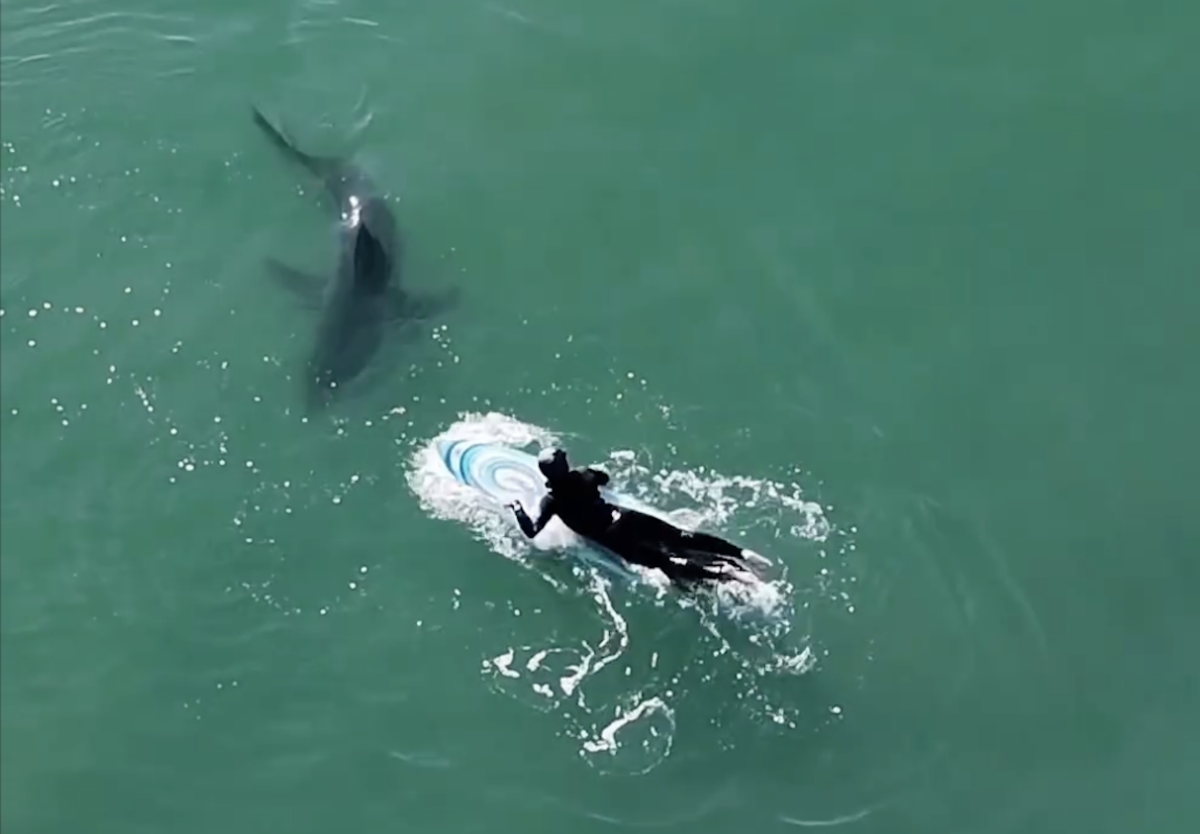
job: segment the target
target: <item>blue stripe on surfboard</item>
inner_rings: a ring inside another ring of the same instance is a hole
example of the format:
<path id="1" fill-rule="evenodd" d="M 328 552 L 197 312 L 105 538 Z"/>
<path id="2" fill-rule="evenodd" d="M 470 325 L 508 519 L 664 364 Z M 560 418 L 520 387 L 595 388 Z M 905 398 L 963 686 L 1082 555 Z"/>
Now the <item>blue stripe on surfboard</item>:
<path id="1" fill-rule="evenodd" d="M 479 455 L 491 451 L 534 477 L 540 492 L 545 492 L 540 471 L 538 470 L 535 457 L 519 449 L 496 442 L 475 442 L 464 440 L 438 441 L 439 455 L 448 472 L 460 482 L 492 498 L 496 497 L 493 491 L 484 487 L 473 475 L 472 465 Z M 626 565 L 620 557 L 591 541 L 580 539 L 585 546 L 578 556 L 588 563 L 624 578 L 641 578 L 638 574 Z M 606 488 L 601 491 L 609 501 L 628 507 L 641 505 L 636 499 Z"/>

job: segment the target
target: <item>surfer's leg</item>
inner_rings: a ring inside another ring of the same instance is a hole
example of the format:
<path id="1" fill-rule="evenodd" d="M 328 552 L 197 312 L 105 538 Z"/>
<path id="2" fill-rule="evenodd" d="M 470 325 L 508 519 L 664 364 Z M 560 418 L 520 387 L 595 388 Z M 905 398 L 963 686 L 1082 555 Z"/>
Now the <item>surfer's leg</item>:
<path id="1" fill-rule="evenodd" d="M 764 578 L 764 569 L 771 564 L 768 560 L 714 534 L 684 530 L 652 516 L 643 516 L 635 523 L 645 545 L 651 546 L 661 554 L 660 558 L 668 564 L 662 569 L 670 575 L 673 570 L 678 576 L 694 581 L 705 580 L 723 580 L 731 578 L 730 569 L 749 572 L 760 578 Z"/>
<path id="2" fill-rule="evenodd" d="M 705 565 L 710 565 L 731 562 L 741 566 L 744 561 L 742 549 L 730 542 L 712 534 L 685 530 L 656 517 L 640 513 L 626 513 L 624 519 L 630 533 L 645 543 L 674 556 Z"/>
<path id="3" fill-rule="evenodd" d="M 689 549 L 698 550 L 718 555 L 731 557 L 740 561 L 743 557 L 742 549 L 732 543 L 717 536 L 702 532 L 681 531 L 681 543 Z"/>
<path id="4" fill-rule="evenodd" d="M 733 560 L 708 554 L 685 539 L 686 532 L 657 517 L 636 511 L 623 510 L 619 519 L 608 528 L 603 537 L 605 546 L 629 562 L 661 571 L 674 583 L 682 588 L 687 588 L 701 582 L 722 578 L 721 562 Z"/>
<path id="5" fill-rule="evenodd" d="M 761 578 L 765 578 L 767 569 L 772 565 L 771 561 L 751 550 L 743 548 L 716 535 L 700 532 L 681 531 L 678 546 L 687 552 L 690 558 L 710 566 L 732 565 L 740 569 L 748 571 Z"/>

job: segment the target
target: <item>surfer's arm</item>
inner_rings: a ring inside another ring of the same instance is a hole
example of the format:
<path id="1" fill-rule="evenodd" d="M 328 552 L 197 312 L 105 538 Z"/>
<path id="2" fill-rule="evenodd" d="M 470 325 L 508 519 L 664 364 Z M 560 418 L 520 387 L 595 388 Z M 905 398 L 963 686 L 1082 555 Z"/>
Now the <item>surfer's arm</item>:
<path id="1" fill-rule="evenodd" d="M 545 496 L 540 504 L 538 517 L 536 521 L 532 521 L 519 502 L 514 502 L 510 505 L 516 517 L 523 534 L 528 538 L 534 538 L 546 525 L 555 513 L 553 500 L 551 496 Z"/>

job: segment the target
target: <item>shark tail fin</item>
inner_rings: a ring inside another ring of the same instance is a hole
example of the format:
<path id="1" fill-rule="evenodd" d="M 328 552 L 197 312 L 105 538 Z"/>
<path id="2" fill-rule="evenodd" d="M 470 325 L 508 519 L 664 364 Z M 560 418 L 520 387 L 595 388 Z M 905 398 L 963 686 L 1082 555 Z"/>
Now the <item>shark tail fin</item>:
<path id="1" fill-rule="evenodd" d="M 335 160 L 328 159 L 308 154 L 298 149 L 277 126 L 268 120 L 258 107 L 252 107 L 254 123 L 260 128 L 275 147 L 288 158 L 302 165 L 315 175 L 321 177 L 325 177 L 336 163 Z"/>

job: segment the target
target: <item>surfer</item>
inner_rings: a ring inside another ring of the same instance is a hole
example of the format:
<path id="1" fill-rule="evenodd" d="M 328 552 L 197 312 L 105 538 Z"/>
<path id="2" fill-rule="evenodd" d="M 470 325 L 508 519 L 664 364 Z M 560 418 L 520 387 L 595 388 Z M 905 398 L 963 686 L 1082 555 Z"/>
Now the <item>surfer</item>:
<path id="1" fill-rule="evenodd" d="M 605 500 L 599 490 L 610 481 L 605 472 L 589 467 L 571 470 L 564 450 L 552 448 L 542 451 L 538 458 L 538 467 L 546 479 L 548 494 L 542 499 L 537 519 L 532 521 L 518 501 L 509 504 L 526 538 L 534 538 L 556 514 L 574 533 L 605 547 L 629 562 L 660 570 L 675 584 L 686 587 L 699 582 L 738 579 L 741 572 L 751 571 L 750 563 L 769 564 L 764 558 L 711 534 L 687 531 L 646 513 L 617 506 Z"/>

